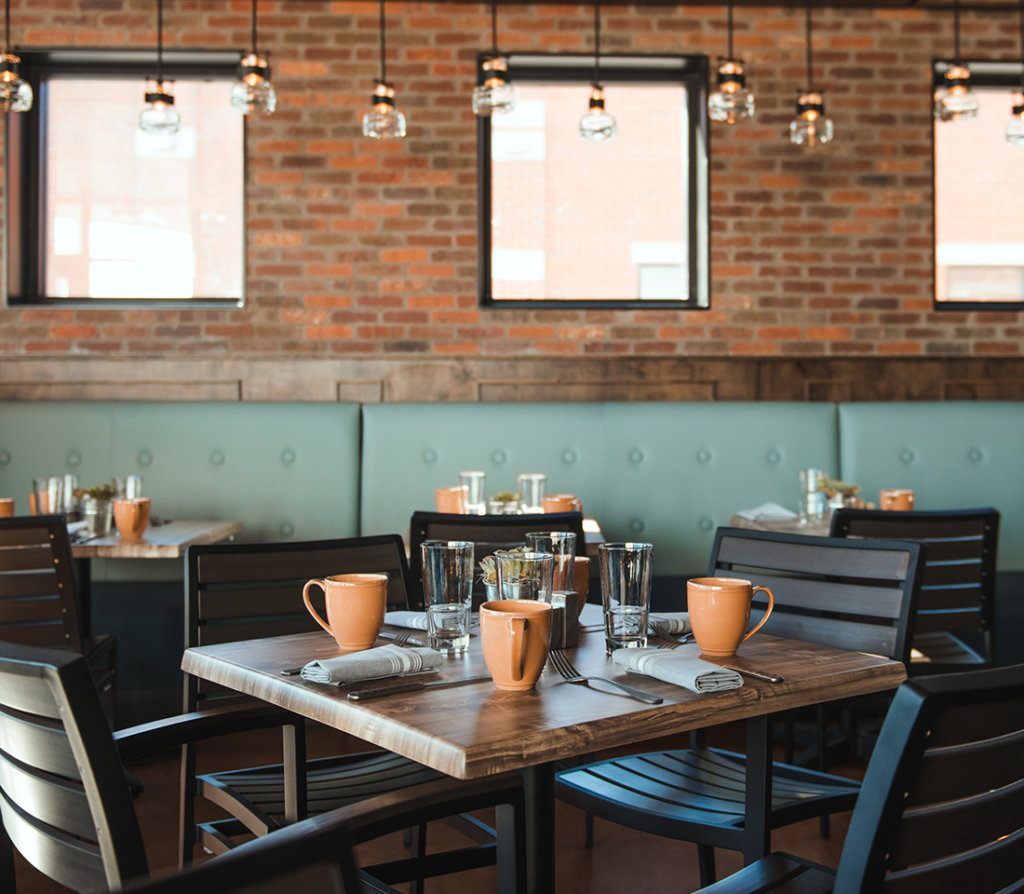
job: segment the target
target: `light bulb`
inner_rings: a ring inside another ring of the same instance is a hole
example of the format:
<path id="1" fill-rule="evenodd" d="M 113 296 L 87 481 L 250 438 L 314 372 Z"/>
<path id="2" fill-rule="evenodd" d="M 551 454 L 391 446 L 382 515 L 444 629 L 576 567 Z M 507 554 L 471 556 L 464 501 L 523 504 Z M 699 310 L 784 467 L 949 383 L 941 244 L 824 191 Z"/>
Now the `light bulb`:
<path id="1" fill-rule="evenodd" d="M 230 99 L 232 107 L 243 114 L 259 113 L 265 115 L 272 114 L 276 107 L 276 94 L 270 79 L 270 70 L 267 60 L 254 53 L 245 56 L 241 59 L 238 71 L 239 79 L 233 86 Z"/>
<path id="2" fill-rule="evenodd" d="M 726 59 L 718 67 L 716 77 L 717 89 L 708 97 L 708 113 L 712 120 L 732 124 L 753 116 L 755 109 L 754 93 L 746 89 L 743 65 L 739 60 Z"/>
<path id="3" fill-rule="evenodd" d="M 823 98 L 820 93 L 805 93 L 798 98 L 796 106 L 796 116 L 790 123 L 790 141 L 795 145 L 813 148 L 819 144 L 825 144 L 831 141 L 834 135 L 834 125 L 831 119 L 826 116 Z"/>
<path id="4" fill-rule="evenodd" d="M 934 117 L 941 121 L 969 120 L 978 116 L 979 104 L 977 97 L 970 90 L 971 73 L 967 66 L 962 64 L 953 64 L 944 73 L 945 87 L 936 91 L 934 98 Z"/>
<path id="5" fill-rule="evenodd" d="M 18 76 L 17 67 L 21 60 L 18 56 L 8 53 L 3 53 L 0 57 L 0 111 L 24 112 L 31 109 L 33 102 L 33 91 L 30 85 Z"/>
<path id="6" fill-rule="evenodd" d="M 1024 146 L 1024 100 L 1021 103 L 1012 107 L 1011 116 L 1010 120 L 1007 125 L 1005 132 L 1006 141 L 1011 144 Z"/>
<path id="7" fill-rule="evenodd" d="M 174 98 L 166 83 L 162 81 L 151 81 L 147 86 L 145 97 L 146 104 L 140 114 L 139 125 L 142 131 L 149 134 L 165 136 L 176 134 L 180 128 L 180 117 L 174 106 Z"/>
<path id="8" fill-rule="evenodd" d="M 592 142 L 601 142 L 611 140 L 617 134 L 617 127 L 614 117 L 606 111 L 602 88 L 596 84 L 592 85 L 588 108 L 588 112 L 582 116 L 579 122 L 579 135 L 585 140 Z"/>
<path id="9" fill-rule="evenodd" d="M 477 116 L 485 117 L 512 112 L 515 106 L 515 90 L 507 81 L 508 63 L 506 57 L 496 56 L 484 60 L 482 68 L 485 73 L 485 81 L 474 89 L 472 98 L 473 110 Z"/>
<path id="10" fill-rule="evenodd" d="M 376 80 L 374 92 L 371 98 L 372 108 L 364 114 L 362 121 L 363 134 L 373 139 L 399 139 L 406 137 L 406 117 L 394 107 L 394 89 L 392 85 L 382 80 Z"/>

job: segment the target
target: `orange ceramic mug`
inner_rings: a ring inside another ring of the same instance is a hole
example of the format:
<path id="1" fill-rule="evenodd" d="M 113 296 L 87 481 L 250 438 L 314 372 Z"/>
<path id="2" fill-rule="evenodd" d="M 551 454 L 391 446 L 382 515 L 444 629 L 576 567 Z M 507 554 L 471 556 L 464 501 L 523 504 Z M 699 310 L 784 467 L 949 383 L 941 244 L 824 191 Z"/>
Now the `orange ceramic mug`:
<path id="1" fill-rule="evenodd" d="M 0 498 L 0 517 L 13 517 L 15 514 L 15 498 Z"/>
<path id="2" fill-rule="evenodd" d="M 468 488 L 465 484 L 447 487 L 440 487 L 435 489 L 435 499 L 437 512 L 460 514 L 465 514 Z"/>
<path id="3" fill-rule="evenodd" d="M 555 494 L 551 495 L 544 495 L 542 503 L 544 513 L 551 513 L 577 511 L 582 511 L 582 505 L 580 500 L 573 494 Z"/>
<path id="4" fill-rule="evenodd" d="M 899 511 L 905 511 L 912 510 L 914 506 L 914 494 L 913 490 L 907 489 L 884 489 L 880 491 L 879 500 L 879 505 L 882 510 Z"/>
<path id="5" fill-rule="evenodd" d="M 113 508 L 114 520 L 118 531 L 123 541 L 140 541 L 148 526 L 150 515 L 150 499 L 141 497 L 135 498 L 121 498 L 113 500 Z"/>
<path id="6" fill-rule="evenodd" d="M 690 622 L 694 636 L 703 655 L 725 657 L 733 655 L 740 644 L 752 637 L 768 620 L 774 605 L 774 596 L 769 588 L 761 586 L 754 587 L 749 580 L 713 577 L 692 579 L 687 582 L 687 603 Z M 753 595 L 759 591 L 767 592 L 768 600 L 767 610 L 758 624 L 747 633 Z"/>
<path id="7" fill-rule="evenodd" d="M 480 632 L 485 661 L 497 688 L 512 691 L 525 691 L 534 687 L 546 663 L 551 636 L 552 606 L 543 602 L 520 600 L 504 600 L 484 603 L 480 605 Z"/>
<path id="8" fill-rule="evenodd" d="M 386 609 L 388 576 L 384 574 L 372 573 L 335 574 L 322 579 L 313 579 L 304 584 L 303 599 L 307 609 L 320 626 L 330 633 L 343 650 L 354 651 L 371 648 L 378 637 L 383 623 Z M 319 587 L 325 595 L 327 621 L 312 607 L 309 590 L 313 587 Z"/>

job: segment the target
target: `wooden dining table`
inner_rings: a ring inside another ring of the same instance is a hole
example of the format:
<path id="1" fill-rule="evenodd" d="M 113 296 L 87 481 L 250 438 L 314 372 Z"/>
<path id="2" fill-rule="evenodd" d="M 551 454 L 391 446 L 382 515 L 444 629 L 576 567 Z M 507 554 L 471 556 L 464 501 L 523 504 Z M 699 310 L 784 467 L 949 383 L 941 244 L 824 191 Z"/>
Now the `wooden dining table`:
<path id="1" fill-rule="evenodd" d="M 346 697 L 349 687 L 311 683 L 280 671 L 339 654 L 329 634 L 316 632 L 190 648 L 183 653 L 183 671 L 248 694 L 417 761 L 456 778 L 471 779 L 512 770 L 523 770 L 527 805 L 527 889 L 535 894 L 554 891 L 554 762 L 609 748 L 633 745 L 657 737 L 738 720 L 747 720 L 748 770 L 746 821 L 759 833 L 745 860 L 751 861 L 769 851 L 768 798 L 771 784 L 770 713 L 896 688 L 907 677 L 902 663 L 884 658 L 762 634 L 745 643 L 729 663 L 782 675 L 786 681 L 774 684 L 745 678 L 741 688 L 703 695 L 647 677 L 628 675 L 629 683 L 663 697 L 663 703 L 653 706 L 613 693 L 566 682 L 549 666 L 532 692 L 501 692 L 488 680 L 456 687 L 425 690 L 357 702 Z M 627 678 L 605 653 L 603 631 L 586 627 L 569 655 L 582 673 Z M 468 655 L 448 660 L 437 673 L 423 679 L 458 680 L 487 673 L 477 635 L 473 635 Z M 695 645 L 680 647 L 695 655 Z"/>

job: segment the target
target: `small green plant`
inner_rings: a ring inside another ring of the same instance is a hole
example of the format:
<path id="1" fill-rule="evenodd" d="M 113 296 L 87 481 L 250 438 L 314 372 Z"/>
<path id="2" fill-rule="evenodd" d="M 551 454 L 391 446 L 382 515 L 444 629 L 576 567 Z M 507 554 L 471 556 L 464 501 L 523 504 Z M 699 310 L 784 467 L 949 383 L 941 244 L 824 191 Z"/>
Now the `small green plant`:
<path id="1" fill-rule="evenodd" d="M 79 499 L 86 497 L 98 500 L 106 500 L 113 499 L 116 494 L 115 487 L 108 483 L 100 485 L 86 488 L 79 488 L 74 491 L 74 496 Z"/>
<path id="2" fill-rule="evenodd" d="M 496 492 L 491 498 L 491 501 L 505 503 L 518 501 L 518 497 L 515 493 L 507 491 Z"/>
<path id="3" fill-rule="evenodd" d="M 496 566 L 496 560 L 494 555 L 480 559 L 479 566 L 481 573 L 480 579 L 482 583 L 496 585 L 497 581 Z M 513 572 L 514 577 L 518 578 L 520 571 L 519 562 L 513 562 L 510 566 Z M 527 552 L 526 547 L 516 547 L 506 551 L 510 553 L 521 554 Z"/>
<path id="4" fill-rule="evenodd" d="M 859 494 L 861 489 L 860 485 L 850 484 L 839 479 L 825 477 L 820 481 L 818 490 L 825 493 L 830 498 L 839 494 L 847 496 L 855 496 Z"/>

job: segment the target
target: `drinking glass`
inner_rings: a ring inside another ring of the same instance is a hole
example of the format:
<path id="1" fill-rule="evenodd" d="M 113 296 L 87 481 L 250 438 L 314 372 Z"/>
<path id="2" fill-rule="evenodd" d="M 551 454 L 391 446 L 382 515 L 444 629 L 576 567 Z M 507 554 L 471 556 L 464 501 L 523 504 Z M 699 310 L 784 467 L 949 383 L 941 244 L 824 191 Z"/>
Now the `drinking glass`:
<path id="1" fill-rule="evenodd" d="M 469 618 L 471 606 L 474 544 L 470 541 L 427 540 L 421 544 L 423 571 L 423 583 L 428 625 L 428 646 L 447 655 L 460 655 L 467 650 L 469 643 Z"/>
<path id="2" fill-rule="evenodd" d="M 517 475 L 517 486 L 520 511 L 529 514 L 543 512 L 543 501 L 547 475 L 543 473 L 529 472 Z"/>
<path id="3" fill-rule="evenodd" d="M 486 483 L 486 472 L 482 470 L 467 470 L 459 472 L 459 484 L 466 487 L 465 510 L 466 514 L 485 515 L 487 510 Z"/>
<path id="4" fill-rule="evenodd" d="M 142 497 L 141 487 L 142 483 L 142 476 L 134 475 L 130 475 L 125 477 L 115 477 L 114 480 L 115 491 L 118 498 L 131 499 L 137 499 Z"/>
<path id="5" fill-rule="evenodd" d="M 803 469 L 798 472 L 800 485 L 798 512 L 799 517 L 802 522 L 821 520 L 826 512 L 827 504 L 826 494 L 818 489 L 820 484 L 826 476 L 822 470 L 816 469 Z"/>
<path id="6" fill-rule="evenodd" d="M 555 557 L 549 552 L 538 552 L 527 550 L 500 550 L 495 553 L 496 574 L 499 600 L 536 600 L 547 603 L 551 603 L 552 589 L 552 579 Z"/>
<path id="7" fill-rule="evenodd" d="M 610 653 L 619 648 L 646 647 L 651 588 L 653 559 L 653 545 L 649 543 L 627 542 L 599 544 L 598 548 L 601 584 L 601 592 L 606 634 L 606 650 Z"/>
<path id="8" fill-rule="evenodd" d="M 33 485 L 38 515 L 56 514 L 63 511 L 63 493 L 64 481 L 63 476 L 48 476 L 33 479 Z"/>
<path id="9" fill-rule="evenodd" d="M 554 557 L 554 566 L 552 584 L 552 593 L 562 593 L 574 590 L 574 575 L 576 544 L 576 534 L 572 532 L 529 532 L 524 535 L 527 548 L 540 553 L 551 553 Z"/>

